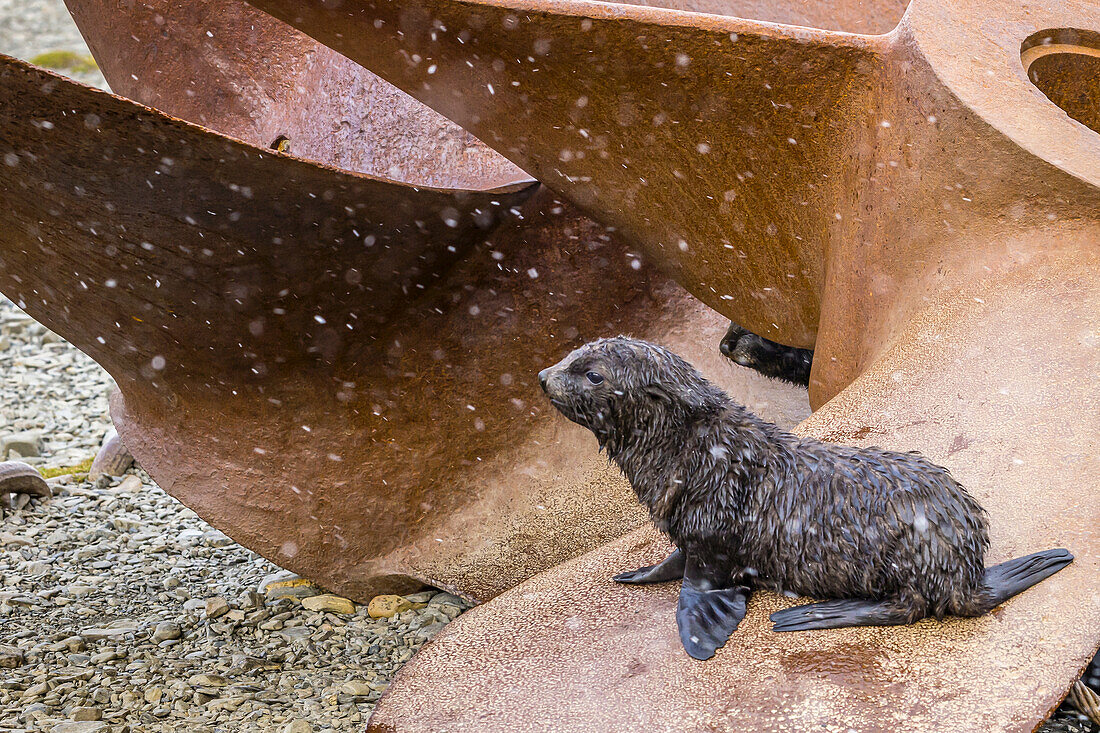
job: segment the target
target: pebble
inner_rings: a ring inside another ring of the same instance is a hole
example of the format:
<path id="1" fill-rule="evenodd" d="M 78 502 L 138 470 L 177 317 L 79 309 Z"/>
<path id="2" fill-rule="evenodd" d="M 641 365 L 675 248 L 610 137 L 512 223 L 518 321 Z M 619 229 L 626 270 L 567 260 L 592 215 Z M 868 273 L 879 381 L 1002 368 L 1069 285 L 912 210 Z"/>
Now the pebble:
<path id="1" fill-rule="evenodd" d="M 105 639 L 115 638 L 136 633 L 138 629 L 135 626 L 121 626 L 104 628 L 96 627 L 85 629 L 81 632 L 81 636 L 88 641 L 99 641 Z"/>
<path id="2" fill-rule="evenodd" d="M 368 605 L 368 612 L 371 617 L 376 618 L 391 618 L 400 613 L 412 608 L 413 603 L 404 597 L 396 595 L 380 595 L 374 597 Z"/>
<path id="3" fill-rule="evenodd" d="M 459 607 L 464 607 L 469 604 L 458 596 L 447 592 L 434 593 L 429 601 L 429 605 L 434 606 L 440 606 L 449 605 Z"/>
<path id="4" fill-rule="evenodd" d="M 49 484 L 35 468 L 22 461 L 6 461 L 0 463 L 0 496 L 8 495 L 14 497 L 10 505 L 15 509 L 23 509 L 29 502 L 31 496 L 47 498 L 52 496 L 52 490 Z"/>
<path id="5" fill-rule="evenodd" d="M 37 457 L 41 455 L 43 442 L 41 433 L 37 431 L 27 431 L 23 432 L 0 435 L 0 460 L 17 460 L 22 458 Z"/>
<path id="6" fill-rule="evenodd" d="M 280 733 L 313 733 L 313 727 L 305 720 L 298 718 L 286 723 L 281 730 Z"/>
<path id="7" fill-rule="evenodd" d="M 49 685 L 45 682 L 41 682 L 28 687 L 22 694 L 20 699 L 26 699 L 38 697 L 46 694 L 49 690 Z"/>
<path id="8" fill-rule="evenodd" d="M 171 621 L 165 621 L 157 624 L 150 639 L 155 643 L 159 643 L 165 641 L 179 639 L 181 635 L 181 629 L 178 623 Z"/>
<path id="9" fill-rule="evenodd" d="M 100 448 L 95 457 L 89 471 L 88 479 L 93 482 L 97 482 L 102 476 L 122 476 L 134 463 L 134 458 L 124 446 L 116 430 L 112 427 L 107 433 Z"/>
<path id="10" fill-rule="evenodd" d="M 258 592 L 270 600 L 287 597 L 300 599 L 320 594 L 322 592 L 312 582 L 286 570 L 282 570 L 265 577 L 258 586 Z"/>
<path id="11" fill-rule="evenodd" d="M 21 666 L 24 658 L 22 652 L 18 647 L 5 645 L 0 645 L 0 668 L 13 668 Z"/>
<path id="12" fill-rule="evenodd" d="M 103 716 L 103 711 L 96 707 L 75 707 L 70 715 L 71 721 L 99 721 Z"/>
<path id="13" fill-rule="evenodd" d="M 59 723 L 50 729 L 51 733 L 95 733 L 106 730 L 107 724 L 101 721 L 75 721 Z"/>
<path id="14" fill-rule="evenodd" d="M 188 684 L 194 687 L 224 687 L 229 684 L 228 680 L 220 675 L 206 674 L 192 675 L 188 680 Z"/>
<path id="15" fill-rule="evenodd" d="M 302 606 L 308 610 L 330 612 L 335 614 L 346 615 L 354 614 L 356 609 L 355 604 L 350 600 L 339 596 L 328 594 L 323 594 L 302 599 Z"/>
<path id="16" fill-rule="evenodd" d="M 127 475 L 122 481 L 117 488 L 118 493 L 131 493 L 140 492 L 142 488 L 142 480 L 138 476 L 132 475 Z"/>
<path id="17" fill-rule="evenodd" d="M 349 695 L 363 697 L 371 696 L 381 691 L 382 687 L 365 681 L 353 680 L 349 680 L 338 687 L 339 691 Z"/>
<path id="18" fill-rule="evenodd" d="M 224 615 L 229 612 L 230 608 L 227 601 L 223 598 L 219 597 L 214 597 L 206 600 L 204 609 L 207 619 L 216 619 Z"/>

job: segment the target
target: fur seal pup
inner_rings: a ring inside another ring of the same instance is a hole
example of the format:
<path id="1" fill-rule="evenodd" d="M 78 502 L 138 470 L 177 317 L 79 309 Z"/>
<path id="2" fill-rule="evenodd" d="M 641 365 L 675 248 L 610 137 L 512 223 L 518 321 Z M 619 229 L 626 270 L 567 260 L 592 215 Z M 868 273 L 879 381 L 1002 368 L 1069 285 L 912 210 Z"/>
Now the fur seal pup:
<path id="1" fill-rule="evenodd" d="M 749 413 L 678 356 L 659 346 L 624 337 L 591 341 L 539 375 L 540 383 L 554 406 L 569 419 L 591 430 L 611 459 L 618 464 L 659 530 L 667 533 L 678 549 L 661 563 L 614 576 L 621 583 L 655 583 L 683 578 L 676 617 L 681 639 L 690 656 L 707 660 L 726 642 L 744 616 L 752 587 L 833 600 L 788 608 L 771 615 L 776 632 L 851 626 L 909 624 L 927 616 L 977 616 L 1060 570 L 1074 559 L 1064 548 L 1041 552 L 986 568 L 987 522 L 983 509 L 947 471 L 916 454 L 835 445 L 793 435 Z"/>
<path id="2" fill-rule="evenodd" d="M 750 332 L 732 321 L 718 348 L 722 354 L 736 363 L 751 368 L 767 376 L 802 386 L 808 386 L 814 350 L 786 346 Z"/>

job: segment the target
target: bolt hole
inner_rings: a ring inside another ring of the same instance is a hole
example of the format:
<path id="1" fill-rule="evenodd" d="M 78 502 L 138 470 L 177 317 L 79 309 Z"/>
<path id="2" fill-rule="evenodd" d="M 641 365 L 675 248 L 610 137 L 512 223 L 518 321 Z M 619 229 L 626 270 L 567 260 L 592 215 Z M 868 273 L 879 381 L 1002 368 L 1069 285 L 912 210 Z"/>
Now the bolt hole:
<path id="1" fill-rule="evenodd" d="M 1100 133 L 1100 32 L 1064 28 L 1040 31 L 1028 37 L 1021 46 L 1021 60 L 1030 81 L 1052 102 L 1061 108 L 1071 118 Z"/>

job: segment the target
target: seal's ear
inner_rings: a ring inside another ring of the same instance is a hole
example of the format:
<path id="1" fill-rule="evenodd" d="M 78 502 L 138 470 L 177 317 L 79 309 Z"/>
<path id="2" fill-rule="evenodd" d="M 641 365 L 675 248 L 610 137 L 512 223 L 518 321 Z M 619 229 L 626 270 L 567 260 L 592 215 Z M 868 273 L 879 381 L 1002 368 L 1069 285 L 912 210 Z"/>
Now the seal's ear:
<path id="1" fill-rule="evenodd" d="M 644 386 L 644 391 L 650 398 L 656 401 L 670 403 L 672 402 L 672 398 L 663 385 L 656 383 Z"/>

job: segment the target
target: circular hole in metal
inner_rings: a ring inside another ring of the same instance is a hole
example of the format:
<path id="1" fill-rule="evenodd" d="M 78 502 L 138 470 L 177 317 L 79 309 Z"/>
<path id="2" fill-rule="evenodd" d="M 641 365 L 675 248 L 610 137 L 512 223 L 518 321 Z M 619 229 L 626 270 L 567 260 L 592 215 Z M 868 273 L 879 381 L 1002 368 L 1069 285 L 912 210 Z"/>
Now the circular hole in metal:
<path id="1" fill-rule="evenodd" d="M 1040 31 L 1028 37 L 1021 46 L 1021 60 L 1030 81 L 1051 101 L 1065 111 L 1069 117 L 1100 133 L 1100 33 L 1077 29 L 1063 28 Z"/>

